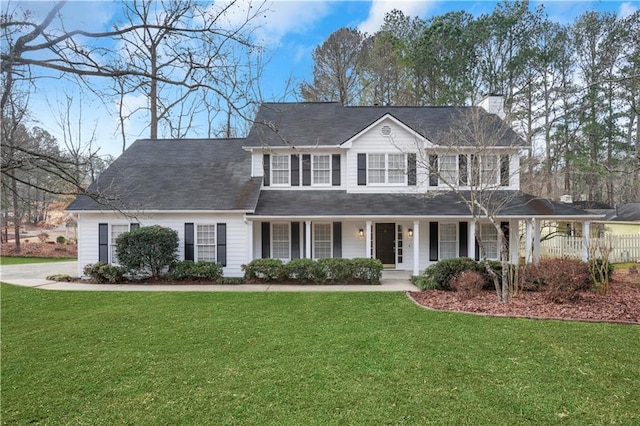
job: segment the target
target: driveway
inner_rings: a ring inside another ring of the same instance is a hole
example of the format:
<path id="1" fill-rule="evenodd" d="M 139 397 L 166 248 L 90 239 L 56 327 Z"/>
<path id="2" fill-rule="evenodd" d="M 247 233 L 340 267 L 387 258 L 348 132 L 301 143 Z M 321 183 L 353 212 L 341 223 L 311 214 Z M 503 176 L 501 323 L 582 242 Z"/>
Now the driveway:
<path id="1" fill-rule="evenodd" d="M 70 262 L 48 263 L 38 263 L 18 265 L 0 265 L 0 281 L 17 285 L 51 290 L 92 291 L 177 291 L 200 292 L 329 292 L 395 292 L 420 291 L 417 287 L 411 284 L 406 273 L 397 273 L 393 271 L 384 271 L 381 285 L 292 285 L 270 284 L 226 285 L 159 285 L 137 284 L 99 284 L 58 282 L 46 280 L 47 276 L 61 274 L 77 276 L 77 261 Z"/>

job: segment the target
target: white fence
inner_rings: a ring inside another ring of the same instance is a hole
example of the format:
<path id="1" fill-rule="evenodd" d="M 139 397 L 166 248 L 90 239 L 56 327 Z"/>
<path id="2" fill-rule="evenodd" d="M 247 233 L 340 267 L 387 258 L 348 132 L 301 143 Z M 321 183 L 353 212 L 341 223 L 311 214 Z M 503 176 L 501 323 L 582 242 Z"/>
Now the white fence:
<path id="1" fill-rule="evenodd" d="M 609 245 L 614 249 L 609 256 L 609 260 L 614 263 L 623 262 L 640 262 L 640 234 L 609 236 L 602 238 L 591 238 L 589 244 L 595 247 L 606 247 Z M 541 257 L 556 258 L 574 258 L 581 259 L 582 255 L 582 237 L 556 236 L 547 240 L 541 241 L 540 248 Z"/>

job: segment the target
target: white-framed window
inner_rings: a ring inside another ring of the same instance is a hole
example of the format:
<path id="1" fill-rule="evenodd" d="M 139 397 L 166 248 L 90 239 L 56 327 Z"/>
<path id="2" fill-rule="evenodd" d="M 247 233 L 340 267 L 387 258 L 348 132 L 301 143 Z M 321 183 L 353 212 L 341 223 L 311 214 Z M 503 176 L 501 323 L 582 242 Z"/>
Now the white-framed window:
<path id="1" fill-rule="evenodd" d="M 489 259 L 499 259 L 498 238 L 498 232 L 494 225 L 490 223 L 486 224 L 480 224 L 480 236 L 482 241 L 486 256 Z"/>
<path id="2" fill-rule="evenodd" d="M 368 154 L 368 182 L 373 184 L 380 183 L 386 183 L 385 175 L 386 163 L 385 158 L 385 154 Z"/>
<path id="3" fill-rule="evenodd" d="M 275 154 L 271 156 L 271 185 L 288 185 L 290 176 L 290 155 L 285 155 Z"/>
<path id="4" fill-rule="evenodd" d="M 313 223 L 313 257 L 316 259 L 332 257 L 332 223 Z"/>
<path id="5" fill-rule="evenodd" d="M 440 184 L 443 185 L 454 185 L 454 186 L 458 184 L 458 155 L 441 155 L 438 157 L 439 161 L 439 166 Z"/>
<path id="6" fill-rule="evenodd" d="M 480 173 L 481 183 L 485 185 L 495 185 L 499 184 L 499 163 L 497 155 L 483 155 L 480 159 Z"/>
<path id="7" fill-rule="evenodd" d="M 111 236 L 110 240 L 111 244 L 110 250 L 111 254 L 111 264 L 117 264 L 118 262 L 116 251 L 116 240 L 118 236 L 130 230 L 130 224 L 111 224 Z"/>
<path id="8" fill-rule="evenodd" d="M 367 182 L 371 184 L 399 184 L 406 183 L 406 155 L 393 153 L 389 154 L 372 154 L 368 154 L 367 167 L 368 178 Z"/>
<path id="9" fill-rule="evenodd" d="M 203 261 L 216 262 L 216 224 L 202 224 L 200 225 L 196 225 L 196 261 Z"/>
<path id="10" fill-rule="evenodd" d="M 449 259 L 458 257 L 458 223 L 439 223 L 439 259 Z"/>
<path id="11" fill-rule="evenodd" d="M 291 258 L 290 250 L 290 223 L 271 223 L 271 257 L 287 261 Z"/>
<path id="12" fill-rule="evenodd" d="M 312 155 L 312 185 L 331 185 L 331 155 L 327 154 L 328 155 Z"/>

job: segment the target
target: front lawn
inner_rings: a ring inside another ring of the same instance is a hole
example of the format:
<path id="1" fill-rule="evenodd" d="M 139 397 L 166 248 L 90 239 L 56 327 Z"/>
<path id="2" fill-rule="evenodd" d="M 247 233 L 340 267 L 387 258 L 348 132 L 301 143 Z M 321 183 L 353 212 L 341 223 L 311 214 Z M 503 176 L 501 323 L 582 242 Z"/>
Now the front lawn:
<path id="1" fill-rule="evenodd" d="M 595 424 L 610 423 L 637 424 L 640 420 L 640 327 L 603 324 L 495 318 L 429 311 L 415 306 L 403 293 L 206 293 L 56 292 L 2 285 L 2 422 L 8 424 L 44 423 L 63 424 L 413 424 Z"/>

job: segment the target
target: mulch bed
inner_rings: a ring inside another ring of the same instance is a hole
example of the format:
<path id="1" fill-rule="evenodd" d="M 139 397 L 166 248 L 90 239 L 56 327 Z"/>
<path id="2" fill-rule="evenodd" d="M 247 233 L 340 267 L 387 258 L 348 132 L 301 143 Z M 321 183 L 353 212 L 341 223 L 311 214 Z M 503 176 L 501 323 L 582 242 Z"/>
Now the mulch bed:
<path id="1" fill-rule="evenodd" d="M 614 279 L 610 284 L 610 290 L 607 295 L 603 296 L 590 292 L 582 292 L 576 301 L 559 304 L 547 301 L 543 292 L 522 292 L 505 304 L 498 301 L 495 291 L 483 291 L 473 297 L 467 297 L 458 292 L 431 290 L 419 292 L 412 292 L 408 294 L 417 304 L 431 309 L 447 311 L 463 312 L 495 316 L 525 317 L 529 318 L 619 322 L 640 324 L 640 274 L 631 274 L 627 271 L 616 271 Z"/>
<path id="2" fill-rule="evenodd" d="M 32 257 L 63 258 L 77 258 L 77 245 L 73 244 L 57 244 L 34 242 L 21 242 L 21 252 L 16 251 L 15 243 L 10 242 L 8 243 L 2 243 L 0 250 L 3 256 Z"/>

